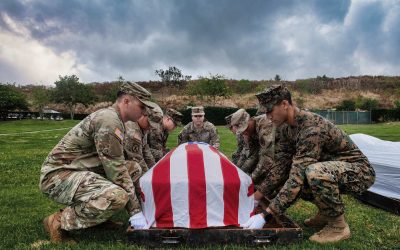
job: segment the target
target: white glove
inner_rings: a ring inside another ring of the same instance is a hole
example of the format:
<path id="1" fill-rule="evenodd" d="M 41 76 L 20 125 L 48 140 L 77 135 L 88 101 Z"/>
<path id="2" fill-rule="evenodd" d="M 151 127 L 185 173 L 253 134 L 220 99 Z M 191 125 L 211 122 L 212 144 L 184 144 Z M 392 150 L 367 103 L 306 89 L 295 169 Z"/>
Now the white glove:
<path id="1" fill-rule="evenodd" d="M 258 215 L 253 215 L 246 223 L 242 225 L 243 228 L 252 229 L 262 229 L 265 224 L 266 223 L 262 214 L 256 214 Z"/>
<path id="2" fill-rule="evenodd" d="M 131 225 L 134 229 L 148 229 L 149 227 L 145 218 L 142 212 L 140 212 L 138 213 L 133 215 L 129 220 L 129 221 Z"/>
<path id="3" fill-rule="evenodd" d="M 257 208 L 260 202 L 260 200 L 258 200 L 254 199 L 254 208 Z"/>

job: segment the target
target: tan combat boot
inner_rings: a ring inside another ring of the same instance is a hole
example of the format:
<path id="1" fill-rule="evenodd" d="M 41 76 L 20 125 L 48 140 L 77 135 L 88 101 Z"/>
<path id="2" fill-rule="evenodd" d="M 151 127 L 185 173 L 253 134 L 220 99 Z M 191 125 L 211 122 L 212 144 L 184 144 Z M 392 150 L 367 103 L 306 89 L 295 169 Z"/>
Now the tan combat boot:
<path id="1" fill-rule="evenodd" d="M 60 243 L 75 244 L 76 242 L 68 236 L 66 231 L 62 229 L 61 228 L 61 212 L 57 212 L 55 213 L 50 215 L 43 220 L 44 227 L 46 231 L 49 235 L 50 237 L 50 241 L 54 243 Z"/>
<path id="2" fill-rule="evenodd" d="M 327 225 L 328 221 L 328 219 L 326 216 L 322 215 L 318 212 L 314 217 L 309 218 L 304 221 L 304 224 L 308 227 L 320 229 Z"/>
<path id="3" fill-rule="evenodd" d="M 350 238 L 351 236 L 350 230 L 348 224 L 345 222 L 344 215 L 339 216 L 330 218 L 328 216 L 328 224 L 320 231 L 316 233 L 309 238 L 312 241 L 320 243 L 331 243 Z"/>

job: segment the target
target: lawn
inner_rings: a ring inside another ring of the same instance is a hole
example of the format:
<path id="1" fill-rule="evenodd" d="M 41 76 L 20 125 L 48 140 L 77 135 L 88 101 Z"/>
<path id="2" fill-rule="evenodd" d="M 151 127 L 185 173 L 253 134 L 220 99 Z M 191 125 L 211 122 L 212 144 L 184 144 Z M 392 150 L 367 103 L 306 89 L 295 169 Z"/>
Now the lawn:
<path id="1" fill-rule="evenodd" d="M 0 175 L 0 249 L 25 249 L 30 248 L 31 244 L 40 240 L 46 240 L 47 237 L 42 226 L 42 218 L 56 211 L 60 206 L 43 196 L 40 192 L 38 186 L 39 173 L 42 162 L 52 148 L 71 127 L 75 125 L 77 121 L 26 121 L 0 122 L 0 167 L 2 171 Z M 349 196 L 343 196 L 347 211 L 346 215 L 353 235 L 351 239 L 340 243 L 324 245 L 323 246 L 309 242 L 307 239 L 314 231 L 305 228 L 303 243 L 283 247 L 283 249 L 395 249 L 400 247 L 400 217 L 363 204 Z M 132 249 L 132 247 L 126 244 L 126 236 L 123 229 L 116 231 L 107 231 L 96 228 L 76 232 L 72 235 L 80 242 L 75 246 L 44 245 L 39 249 Z M 341 126 L 349 133 L 364 133 L 376 136 L 385 140 L 400 141 L 400 122 L 390 124 L 362 125 L 353 125 Z M 288 210 L 288 215 L 301 225 L 302 221 L 316 212 L 316 208 L 309 202 L 299 201 Z M 235 137 L 225 128 L 221 126 L 217 128 L 221 138 L 221 151 L 230 157 L 235 148 Z M 170 135 L 167 146 L 175 147 L 178 130 Z M 115 219 L 126 222 L 129 216 L 122 210 Z M 270 249 L 281 249 L 280 245 Z M 41 130 L 42 132 L 29 133 Z"/>

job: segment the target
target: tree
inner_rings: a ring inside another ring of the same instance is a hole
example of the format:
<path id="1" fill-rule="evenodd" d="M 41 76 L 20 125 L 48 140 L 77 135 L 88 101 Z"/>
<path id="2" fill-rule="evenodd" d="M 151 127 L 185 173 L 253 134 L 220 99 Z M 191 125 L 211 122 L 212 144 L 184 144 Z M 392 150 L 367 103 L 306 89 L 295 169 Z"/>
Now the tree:
<path id="1" fill-rule="evenodd" d="M 22 110 L 27 110 L 28 108 L 28 104 L 25 99 L 25 97 L 22 93 L 18 92 L 14 86 L 0 84 L 0 116 L 5 120 L 9 111 Z"/>
<path id="2" fill-rule="evenodd" d="M 336 107 L 338 111 L 354 111 L 356 107 L 356 102 L 353 100 L 344 100 L 340 103 L 341 104 Z"/>
<path id="3" fill-rule="evenodd" d="M 373 110 L 378 108 L 379 104 L 378 100 L 370 98 L 366 98 L 360 97 L 357 99 L 356 106 L 356 107 L 362 110 Z"/>
<path id="4" fill-rule="evenodd" d="M 32 93 L 33 101 L 33 106 L 37 108 L 39 112 L 41 118 L 43 118 L 43 110 L 47 104 L 49 104 L 51 101 L 51 91 L 43 86 L 38 86 L 40 87 L 35 88 Z"/>
<path id="5" fill-rule="evenodd" d="M 237 93 L 242 94 L 250 92 L 252 90 L 252 86 L 250 81 L 245 79 L 241 79 L 241 80 L 237 82 L 236 87 L 236 89 Z"/>
<path id="6" fill-rule="evenodd" d="M 191 95 L 208 96 L 212 98 L 215 105 L 216 96 L 220 96 L 225 97 L 230 96 L 230 91 L 225 82 L 225 80 L 224 76 L 220 75 L 216 74 L 218 75 L 210 75 L 210 77 L 200 77 L 198 83 L 191 85 L 188 92 L 190 96 Z"/>
<path id="7" fill-rule="evenodd" d="M 181 86 L 184 82 L 188 81 L 192 78 L 191 77 L 190 75 L 183 75 L 181 70 L 174 66 L 171 66 L 166 70 L 161 69 L 155 70 L 155 74 L 159 76 L 161 79 L 161 81 L 169 85 Z"/>
<path id="8" fill-rule="evenodd" d="M 64 104 L 69 108 L 72 120 L 75 112 L 75 108 L 78 103 L 82 103 L 84 105 L 90 104 L 95 100 L 95 96 L 92 90 L 91 86 L 80 83 L 78 77 L 74 75 L 69 76 L 67 75 L 63 77 L 59 75 L 59 80 L 55 82 L 56 86 L 53 93 L 53 98 L 55 102 Z"/>
<path id="9" fill-rule="evenodd" d="M 277 73 L 274 79 L 274 80 L 279 82 L 280 80 L 281 82 L 281 78 Z"/>
<path id="10" fill-rule="evenodd" d="M 394 103 L 397 110 L 398 108 L 400 111 L 400 100 L 396 100 Z"/>

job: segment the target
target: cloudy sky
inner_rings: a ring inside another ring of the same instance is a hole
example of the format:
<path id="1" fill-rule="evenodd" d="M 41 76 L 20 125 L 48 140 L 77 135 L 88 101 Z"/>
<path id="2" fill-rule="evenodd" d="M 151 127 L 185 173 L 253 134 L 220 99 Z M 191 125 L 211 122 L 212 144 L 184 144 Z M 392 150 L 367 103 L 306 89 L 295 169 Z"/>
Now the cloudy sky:
<path id="1" fill-rule="evenodd" d="M 127 80 L 138 81 L 157 80 L 154 70 L 176 65 L 186 75 L 191 75 L 195 78 L 212 74 L 222 74 L 228 78 L 257 80 L 274 78 L 277 73 L 282 79 L 291 80 L 325 75 L 337 78 L 352 75 L 400 75 L 400 0 L 305 0 L 301 1 L 277 0 L 122 0 L 116 1 L 106 0 L 0 0 L 0 82 L 24 84 L 51 84 L 61 75 L 76 74 L 82 82 L 105 81 L 115 80 L 120 76 Z"/>

